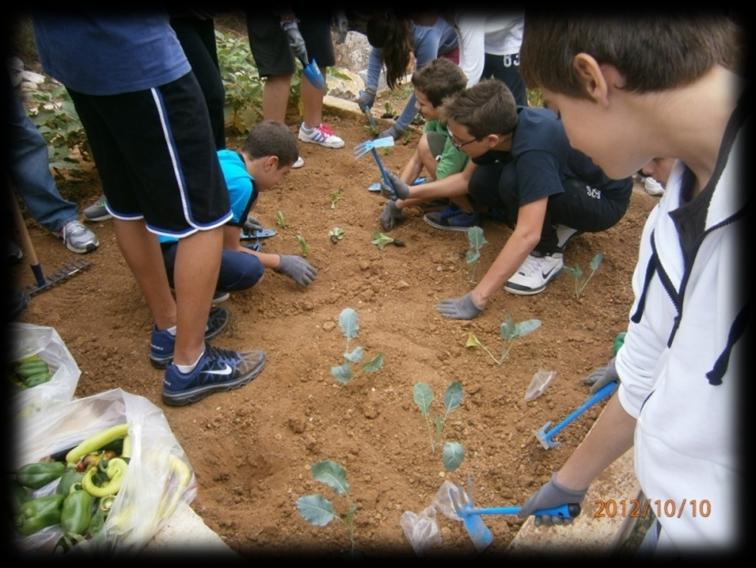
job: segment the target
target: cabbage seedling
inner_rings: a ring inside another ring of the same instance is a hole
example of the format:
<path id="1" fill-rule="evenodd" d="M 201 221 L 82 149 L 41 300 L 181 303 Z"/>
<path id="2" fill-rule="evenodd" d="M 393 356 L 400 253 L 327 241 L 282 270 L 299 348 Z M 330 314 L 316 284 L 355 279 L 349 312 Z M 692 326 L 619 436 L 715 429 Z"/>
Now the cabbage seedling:
<path id="1" fill-rule="evenodd" d="M 343 239 L 345 233 L 343 229 L 339 227 L 335 227 L 330 230 L 328 234 L 330 239 L 333 244 L 336 244 L 339 240 Z"/>
<path id="2" fill-rule="evenodd" d="M 482 347 L 495 363 L 500 366 L 504 362 L 513 346 L 516 339 L 524 336 L 534 331 L 540 327 L 541 321 L 536 319 L 525 320 L 514 324 L 511 314 L 507 313 L 505 321 L 500 326 L 500 337 L 505 341 L 506 345 L 499 359 L 472 333 L 469 333 L 465 346 L 467 348 L 473 348 Z"/>
<path id="3" fill-rule="evenodd" d="M 400 247 L 404 247 L 405 243 L 399 239 L 395 239 L 383 233 L 379 232 L 373 232 L 372 244 L 376 245 L 380 250 L 384 249 L 386 245 L 391 244 Z"/>
<path id="4" fill-rule="evenodd" d="M 331 209 L 335 209 L 336 207 L 337 202 L 343 197 L 343 191 L 342 189 L 338 189 L 338 190 L 329 194 L 329 197 L 331 205 Z"/>
<path id="5" fill-rule="evenodd" d="M 444 395 L 444 414 L 431 415 L 430 409 L 434 396 L 432 388 L 427 383 L 416 383 L 413 388 L 413 399 L 426 421 L 430 438 L 432 452 L 435 453 L 436 447 L 440 445 L 442 435 L 445 425 L 446 419 L 451 412 L 460 406 L 463 398 L 463 390 L 460 380 L 450 383 Z M 443 447 L 442 460 L 446 471 L 453 471 L 457 469 L 464 458 L 464 447 L 459 442 L 446 442 Z"/>
<path id="6" fill-rule="evenodd" d="M 465 258 L 467 265 L 468 263 L 469 278 L 469 282 L 474 283 L 476 279 L 476 271 L 479 259 L 480 259 L 480 251 L 483 246 L 489 242 L 484 238 L 484 233 L 481 227 L 475 226 L 467 229 L 467 236 L 469 245 L 469 249 L 466 251 Z"/>
<path id="7" fill-rule="evenodd" d="M 287 225 L 283 212 L 279 210 L 276 214 L 275 219 L 276 224 L 281 228 L 284 229 L 288 226 Z"/>
<path id="8" fill-rule="evenodd" d="M 350 341 L 358 336 L 359 328 L 358 317 L 356 311 L 351 308 L 346 308 L 339 314 L 339 325 L 342 332 L 346 339 L 346 348 L 343 354 L 345 361 L 342 365 L 330 368 L 331 375 L 341 384 L 345 385 L 353 378 L 352 363 L 360 363 L 365 355 L 363 346 L 358 346 L 350 351 Z M 380 353 L 362 366 L 361 371 L 370 373 L 376 372 L 382 368 L 383 364 L 383 355 Z"/>
<path id="9" fill-rule="evenodd" d="M 296 235 L 296 239 L 300 247 L 302 257 L 307 257 L 309 253 L 310 248 L 308 244 L 303 236 L 298 234 Z"/>
<path id="10" fill-rule="evenodd" d="M 347 472 L 343 467 L 331 460 L 326 460 L 315 464 L 311 468 L 313 479 L 322 483 L 333 489 L 337 494 L 346 497 L 346 513 L 340 514 L 335 511 L 332 502 L 319 493 L 312 494 L 301 497 L 297 500 L 296 505 L 299 513 L 307 522 L 315 526 L 324 527 L 336 518 L 347 526 L 351 545 L 351 549 L 353 553 L 355 548 L 354 531 L 354 517 L 358 507 L 352 502 L 349 496 L 349 485 L 346 478 Z"/>
<path id="11" fill-rule="evenodd" d="M 564 266 L 565 270 L 572 275 L 575 280 L 575 295 L 577 299 L 579 299 L 583 291 L 603 261 L 603 253 L 599 253 L 591 259 L 589 264 L 591 271 L 586 278 L 583 272 L 579 265 L 571 266 Z"/>

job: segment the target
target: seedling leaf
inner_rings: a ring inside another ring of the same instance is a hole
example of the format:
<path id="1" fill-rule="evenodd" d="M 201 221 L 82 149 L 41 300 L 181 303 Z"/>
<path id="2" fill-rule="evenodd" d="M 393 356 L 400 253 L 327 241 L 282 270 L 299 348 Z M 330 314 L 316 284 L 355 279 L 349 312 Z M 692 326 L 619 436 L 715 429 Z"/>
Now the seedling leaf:
<path id="1" fill-rule="evenodd" d="M 386 245 L 394 242 L 393 238 L 380 232 L 375 232 L 373 235 L 372 244 L 376 245 L 382 251 Z"/>
<path id="2" fill-rule="evenodd" d="M 479 347 L 482 345 L 478 339 L 473 333 L 469 333 L 468 336 L 465 346 L 467 348 L 474 348 Z"/>
<path id="3" fill-rule="evenodd" d="M 307 257 L 309 253 L 310 249 L 309 245 L 303 236 L 298 234 L 296 237 L 297 242 L 299 243 L 301 254 L 303 257 Z"/>
<path id="4" fill-rule="evenodd" d="M 446 471 L 455 471 L 460 465 L 464 458 L 464 447 L 459 442 L 445 442 L 443 447 L 442 460 Z"/>
<path id="5" fill-rule="evenodd" d="M 276 214 L 275 219 L 276 224 L 283 229 L 287 227 L 287 224 L 283 212 L 279 210 Z"/>
<path id="6" fill-rule="evenodd" d="M 384 354 L 380 353 L 371 360 L 361 367 L 364 372 L 376 372 L 382 368 L 384 361 L 383 355 Z"/>
<path id="7" fill-rule="evenodd" d="M 416 383 L 413 388 L 413 398 L 423 416 L 427 416 L 433 399 L 433 392 L 430 386 L 425 383 Z"/>
<path id="8" fill-rule="evenodd" d="M 471 249 L 480 250 L 484 245 L 488 243 L 484 236 L 484 232 L 481 227 L 477 226 L 473 226 L 467 230 L 467 235 L 469 244 Z"/>
<path id="9" fill-rule="evenodd" d="M 506 341 L 510 341 L 516 337 L 516 330 L 511 314 L 507 314 L 505 321 L 501 323 L 500 330 L 500 334 L 502 338 Z"/>
<path id="10" fill-rule="evenodd" d="M 537 319 L 524 320 L 526 321 L 518 322 L 515 326 L 515 337 L 523 337 L 539 328 L 541 324 L 541 321 Z"/>
<path id="11" fill-rule="evenodd" d="M 344 384 L 348 383 L 352 376 L 352 372 L 350 363 L 346 361 L 343 365 L 331 368 L 331 374 L 339 383 Z"/>
<path id="12" fill-rule="evenodd" d="M 470 249 L 465 253 L 465 257 L 467 264 L 471 264 L 479 260 L 480 256 L 480 252 L 477 250 Z"/>
<path id="13" fill-rule="evenodd" d="M 346 494 L 349 490 L 349 486 L 346 479 L 346 470 L 341 466 L 331 460 L 325 460 L 312 466 L 311 471 L 314 479 L 327 485 L 341 495 Z"/>
<path id="14" fill-rule="evenodd" d="M 352 352 L 346 353 L 345 351 L 344 355 L 345 359 L 353 363 L 359 363 L 362 359 L 364 355 L 364 349 L 362 346 L 358 346 Z"/>
<path id="15" fill-rule="evenodd" d="M 301 516 L 308 522 L 313 525 L 321 527 L 328 525 L 334 519 L 334 515 L 332 503 L 319 494 L 314 494 L 301 497 L 296 502 L 297 508 Z"/>
<path id="16" fill-rule="evenodd" d="M 593 272 L 595 272 L 601 264 L 603 260 L 603 255 L 602 253 L 598 253 L 598 254 L 594 256 L 590 262 L 590 266 Z"/>
<path id="17" fill-rule="evenodd" d="M 463 398 L 463 391 L 461 381 L 453 381 L 448 387 L 444 395 L 444 402 L 447 412 L 448 413 L 459 407 Z"/>
<path id="18" fill-rule="evenodd" d="M 358 335 L 359 328 L 357 312 L 351 308 L 346 308 L 339 314 L 339 325 L 345 337 L 350 340 L 354 338 Z"/>

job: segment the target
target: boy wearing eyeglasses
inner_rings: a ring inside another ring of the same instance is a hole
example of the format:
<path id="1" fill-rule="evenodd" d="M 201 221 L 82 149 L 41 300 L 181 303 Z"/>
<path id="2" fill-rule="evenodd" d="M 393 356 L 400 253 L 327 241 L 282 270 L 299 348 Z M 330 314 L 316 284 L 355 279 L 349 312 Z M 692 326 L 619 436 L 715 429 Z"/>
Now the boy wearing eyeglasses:
<path id="1" fill-rule="evenodd" d="M 585 155 L 570 146 L 559 118 L 549 109 L 516 106 L 513 96 L 504 83 L 487 79 L 464 91 L 445 104 L 443 109 L 452 143 L 471 158 L 463 172 L 434 183 L 408 188 L 398 179 L 392 179 L 397 197 L 425 199 L 439 195 L 469 199 L 468 204 L 426 214 L 424 218 L 430 225 L 443 230 L 465 231 L 472 225 L 469 219 L 472 212 L 487 210 L 514 229 L 489 270 L 474 289 L 460 298 L 444 300 L 436 307 L 441 314 L 450 319 L 473 319 L 480 314 L 493 294 L 501 287 L 513 294 L 530 295 L 542 292 L 563 268 L 563 252 L 568 240 L 580 232 L 596 232 L 606 230 L 616 224 L 627 210 L 632 190 L 632 179 L 611 180 Z"/>

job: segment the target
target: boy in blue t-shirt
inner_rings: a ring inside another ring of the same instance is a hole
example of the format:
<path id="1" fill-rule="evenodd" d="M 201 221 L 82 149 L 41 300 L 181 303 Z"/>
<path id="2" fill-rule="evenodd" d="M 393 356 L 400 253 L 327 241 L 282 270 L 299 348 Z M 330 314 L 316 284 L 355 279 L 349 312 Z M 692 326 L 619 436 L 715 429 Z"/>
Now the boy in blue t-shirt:
<path id="1" fill-rule="evenodd" d="M 232 218 L 224 227 L 223 249 L 217 291 L 235 291 L 250 288 L 260 281 L 266 268 L 270 268 L 291 278 L 300 286 L 308 286 L 314 279 L 317 271 L 301 256 L 261 253 L 242 246 L 240 236 L 247 216 L 259 193 L 277 185 L 290 170 L 298 155 L 296 140 L 285 125 L 277 121 L 265 120 L 256 126 L 250 133 L 241 151 L 225 149 L 217 151 L 218 158 L 228 191 L 231 206 Z M 169 281 L 173 285 L 173 276 L 178 240 L 174 238 L 161 235 L 159 237 Z"/>

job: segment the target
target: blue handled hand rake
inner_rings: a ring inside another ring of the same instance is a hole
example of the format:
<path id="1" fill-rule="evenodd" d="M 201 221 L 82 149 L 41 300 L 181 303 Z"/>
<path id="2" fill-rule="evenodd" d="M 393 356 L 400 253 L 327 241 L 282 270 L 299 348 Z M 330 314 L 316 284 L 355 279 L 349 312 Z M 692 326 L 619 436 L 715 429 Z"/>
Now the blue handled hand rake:
<path id="1" fill-rule="evenodd" d="M 551 421 L 546 422 L 539 430 L 535 432 L 536 437 L 545 449 L 550 449 L 560 444 L 553 439 L 557 435 L 589 408 L 612 395 L 618 387 L 617 381 L 612 381 L 600 389 L 552 429 L 547 431 L 548 427 L 551 425 Z"/>
<path id="2" fill-rule="evenodd" d="M 389 137 L 380 138 L 373 140 L 367 140 L 355 146 L 354 151 L 355 158 L 358 159 L 368 153 L 371 153 L 380 171 L 384 183 L 390 188 L 392 184 L 380 157 L 376 149 L 379 148 L 390 147 L 394 145 L 394 138 L 389 136 Z"/>
<path id="3" fill-rule="evenodd" d="M 518 506 L 509 506 L 482 508 L 475 508 L 471 497 L 460 486 L 455 486 L 448 494 L 455 511 L 463 522 L 465 529 L 473 542 L 477 550 L 483 550 L 493 541 L 493 535 L 481 518 L 482 515 L 519 515 L 523 507 Z M 579 515 L 581 510 L 580 505 L 576 503 L 570 503 L 551 508 L 547 508 L 536 510 L 532 514 L 536 516 L 552 516 L 564 519 L 572 519 Z"/>
<path id="4" fill-rule="evenodd" d="M 322 91 L 326 91 L 326 83 L 324 78 L 314 57 L 309 63 L 302 62 L 303 64 L 303 74 L 308 81 L 317 89 Z"/>

